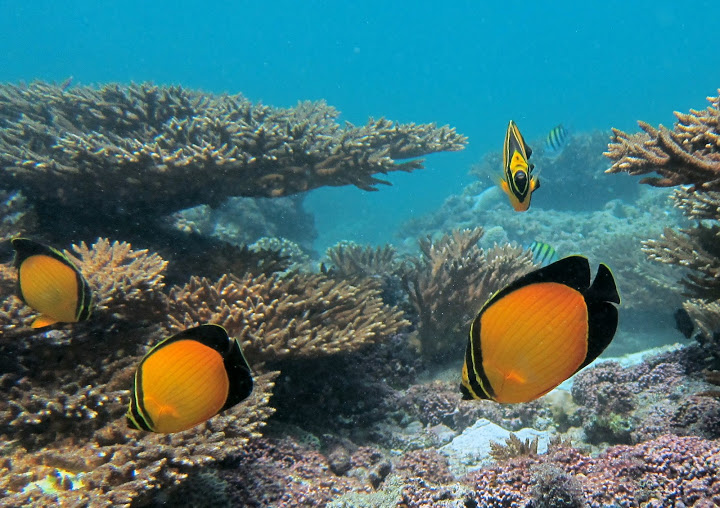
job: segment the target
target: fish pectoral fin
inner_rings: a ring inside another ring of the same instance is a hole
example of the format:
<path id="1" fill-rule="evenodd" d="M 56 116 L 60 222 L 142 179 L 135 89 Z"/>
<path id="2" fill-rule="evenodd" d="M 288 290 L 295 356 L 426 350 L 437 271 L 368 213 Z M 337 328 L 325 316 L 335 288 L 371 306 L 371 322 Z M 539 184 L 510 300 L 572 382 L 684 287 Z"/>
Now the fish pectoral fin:
<path id="1" fill-rule="evenodd" d="M 499 183 L 500 188 L 507 194 L 510 194 L 510 189 L 508 184 L 507 181 L 503 180 L 502 179 Z"/>
<path id="2" fill-rule="evenodd" d="M 35 319 L 31 325 L 31 328 L 41 328 L 49 326 L 54 324 L 59 321 L 46 315 L 40 315 Z"/>
<path id="3" fill-rule="evenodd" d="M 527 380 L 524 376 L 520 375 L 517 371 L 513 370 L 508 371 L 504 376 L 505 381 L 510 381 L 517 384 L 524 384 L 528 381 Z"/>
<path id="4" fill-rule="evenodd" d="M 535 175 L 531 180 L 531 192 L 537 190 L 539 187 L 540 189 L 540 184 L 539 180 Z"/>

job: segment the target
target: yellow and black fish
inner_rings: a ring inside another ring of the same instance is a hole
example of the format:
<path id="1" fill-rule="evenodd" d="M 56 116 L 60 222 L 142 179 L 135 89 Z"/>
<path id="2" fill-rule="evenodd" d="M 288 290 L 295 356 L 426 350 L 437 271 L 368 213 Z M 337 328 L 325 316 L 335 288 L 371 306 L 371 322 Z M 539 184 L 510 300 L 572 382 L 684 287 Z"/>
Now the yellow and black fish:
<path id="1" fill-rule="evenodd" d="M 207 324 L 191 328 L 165 339 L 150 350 L 141 361 L 135 373 L 127 417 L 128 426 L 136 429 L 162 433 L 178 432 L 191 428 L 240 402 L 249 396 L 253 388 L 253 380 L 250 368 L 237 341 L 229 337 L 225 329 L 217 325 Z"/>
<path id="2" fill-rule="evenodd" d="M 508 126 L 504 142 L 503 157 L 503 176 L 500 184 L 502 189 L 509 197 L 515 211 L 525 211 L 529 208 L 532 194 L 540 185 L 536 176 L 532 176 L 534 165 L 529 163 L 528 160 L 532 153 L 531 149 L 525 142 L 515 122 L 511 120 Z"/>
<path id="3" fill-rule="evenodd" d="M 601 264 L 592 285 L 588 259 L 580 256 L 570 256 L 523 276 L 495 294 L 486 302 L 472 323 L 462 373 L 461 391 L 464 399 L 490 399 L 502 403 L 528 402 L 545 394 L 594 360 L 609 344 L 614 336 L 618 321 L 618 312 L 615 305 L 621 302 L 612 273 L 606 265 Z"/>
<path id="4" fill-rule="evenodd" d="M 76 266 L 60 251 L 25 238 L 15 238 L 11 242 L 15 252 L 15 266 L 18 270 L 18 295 L 25 303 L 41 314 L 32 324 L 33 328 L 45 327 L 60 322 L 77 322 L 85 320 L 90 316 L 92 303 L 92 294 L 88 284 Z"/>

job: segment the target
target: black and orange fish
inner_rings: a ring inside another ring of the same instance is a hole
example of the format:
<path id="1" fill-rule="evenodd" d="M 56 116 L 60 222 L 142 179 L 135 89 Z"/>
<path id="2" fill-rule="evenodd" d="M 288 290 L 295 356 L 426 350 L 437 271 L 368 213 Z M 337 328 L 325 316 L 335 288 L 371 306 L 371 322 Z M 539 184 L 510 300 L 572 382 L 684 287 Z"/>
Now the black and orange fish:
<path id="1" fill-rule="evenodd" d="M 462 375 L 461 391 L 464 399 L 489 399 L 502 403 L 528 402 L 544 395 L 594 360 L 612 341 L 617 328 L 619 296 L 612 273 L 606 265 L 601 264 L 592 285 L 588 259 L 580 256 L 570 256 L 523 276 L 496 293 L 487 301 L 471 324 Z"/>
<path id="2" fill-rule="evenodd" d="M 90 317 L 92 306 L 92 293 L 88 284 L 82 274 L 70 259 L 58 250 L 25 238 L 15 238 L 10 242 L 15 251 L 15 266 L 18 270 L 18 295 L 25 303 L 40 313 L 31 326 L 37 328 L 48 326 L 59 322 L 66 323 L 83 321 Z"/>
<path id="3" fill-rule="evenodd" d="M 184 331 L 165 339 L 150 350 L 140 362 L 136 371 L 131 392 L 131 400 L 126 417 L 130 428 L 161 433 L 179 432 L 193 427 L 240 402 L 249 396 L 253 388 L 253 380 L 250 368 L 237 341 L 229 336 L 224 328 L 218 325 L 204 324 Z"/>
<path id="4" fill-rule="evenodd" d="M 540 187 L 539 179 L 531 174 L 535 166 L 527 161 L 533 152 L 525 142 L 515 122 L 511 120 L 508 126 L 504 142 L 503 155 L 503 174 L 500 184 L 503 191 L 509 196 L 511 204 L 515 211 L 526 211 L 530 205 L 532 193 Z"/>

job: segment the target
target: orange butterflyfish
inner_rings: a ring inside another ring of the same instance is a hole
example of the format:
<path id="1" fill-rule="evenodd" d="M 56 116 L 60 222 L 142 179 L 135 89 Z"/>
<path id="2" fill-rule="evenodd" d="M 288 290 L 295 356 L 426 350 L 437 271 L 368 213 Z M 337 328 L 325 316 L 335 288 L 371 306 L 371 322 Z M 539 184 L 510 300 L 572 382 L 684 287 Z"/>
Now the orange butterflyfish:
<path id="1" fill-rule="evenodd" d="M 521 277 L 493 295 L 485 304 L 472 322 L 462 372 L 461 391 L 464 399 L 489 399 L 502 403 L 516 403 L 532 401 L 547 393 L 598 357 L 613 339 L 618 323 L 618 311 L 615 305 L 621 302 L 612 272 L 602 263 L 592 284 L 588 259 L 581 256 L 570 256 Z"/>
<path id="2" fill-rule="evenodd" d="M 85 320 L 90 316 L 92 304 L 92 293 L 88 284 L 79 270 L 67 256 L 55 249 L 25 238 L 14 238 L 11 242 L 15 252 L 15 266 L 18 270 L 18 291 L 20 299 L 40 314 L 30 326 L 37 328 L 48 326 L 60 322 L 77 322 Z"/>
<path id="3" fill-rule="evenodd" d="M 247 398 L 253 390 L 253 380 L 250 368 L 237 341 L 229 336 L 223 327 L 211 324 L 205 324 L 184 331 L 165 339 L 151 349 L 140 362 L 135 373 L 131 394 L 131 401 L 126 415 L 128 426 L 135 429 L 163 433 L 172 433 L 189 429 L 207 420 Z"/>
<path id="4" fill-rule="evenodd" d="M 534 165 L 529 163 L 528 159 L 532 154 L 532 150 L 525 142 L 515 122 L 511 120 L 506 131 L 503 150 L 503 173 L 500 183 L 500 187 L 508 196 L 515 211 L 526 211 L 530 205 L 532 193 L 541 186 L 537 177 L 532 175 Z"/>

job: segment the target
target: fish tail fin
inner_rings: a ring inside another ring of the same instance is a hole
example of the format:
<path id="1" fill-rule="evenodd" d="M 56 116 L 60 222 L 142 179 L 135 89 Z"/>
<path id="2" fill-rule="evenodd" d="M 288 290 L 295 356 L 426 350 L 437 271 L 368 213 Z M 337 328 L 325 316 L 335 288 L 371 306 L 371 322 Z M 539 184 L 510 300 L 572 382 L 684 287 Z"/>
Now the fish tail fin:
<path id="1" fill-rule="evenodd" d="M 589 322 L 588 341 L 588 352 L 585 360 L 578 369 L 582 369 L 593 361 L 605 350 L 612 340 L 617 329 L 618 321 L 618 309 L 614 304 L 620 304 L 620 298 L 614 278 L 609 268 L 604 264 L 600 264 L 596 277 L 585 296 L 587 301 Z"/>
<path id="2" fill-rule="evenodd" d="M 616 284 L 612 273 L 608 266 L 604 264 L 600 264 L 595 279 L 585 295 L 588 301 L 605 302 L 620 304 L 620 298 Z"/>
<path id="3" fill-rule="evenodd" d="M 31 325 L 33 329 L 46 327 L 54 324 L 58 322 L 57 320 L 48 316 L 44 315 L 40 315 L 35 319 Z"/>

